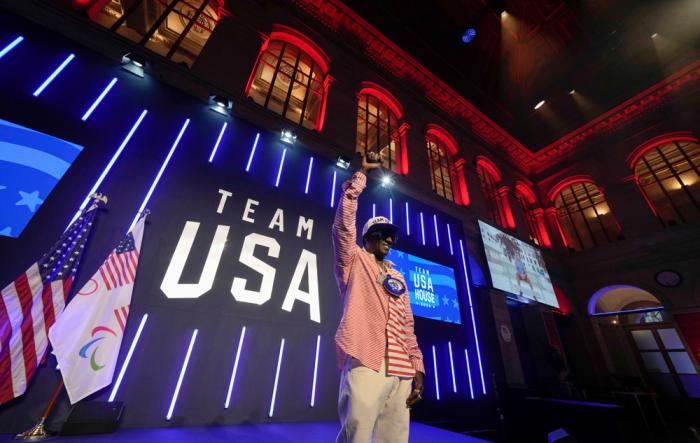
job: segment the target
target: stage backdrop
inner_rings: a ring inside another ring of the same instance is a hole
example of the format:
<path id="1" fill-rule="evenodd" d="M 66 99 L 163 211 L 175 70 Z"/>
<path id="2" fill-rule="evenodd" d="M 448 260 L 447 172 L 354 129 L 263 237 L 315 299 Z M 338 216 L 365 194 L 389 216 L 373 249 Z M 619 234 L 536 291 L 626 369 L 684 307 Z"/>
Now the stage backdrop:
<path id="1" fill-rule="evenodd" d="M 341 309 L 333 274 L 330 229 L 342 182 L 351 174 L 298 145 L 283 145 L 278 134 L 211 111 L 206 105 L 165 86 L 147 75 L 144 79 L 129 74 L 110 61 L 12 16 L 1 18 L 0 47 L 22 34 L 26 39 L 0 60 L 0 90 L 3 103 L 14 103 L 0 108 L 1 119 L 84 148 L 52 190 L 39 191 L 42 203 L 19 236 L 0 236 L 0 281 L 5 285 L 39 257 L 67 226 L 86 197 L 95 189 L 108 195 L 109 203 L 98 215 L 75 288 L 82 287 L 125 233 L 142 207 L 150 209 L 131 308 L 117 370 L 123 369 L 128 349 L 136 342 L 118 390 L 113 385 L 90 398 L 125 402 L 124 426 L 162 426 L 335 419 L 338 377 L 333 340 Z M 358 228 L 373 214 L 390 216 L 404 231 L 397 245 L 401 251 L 431 262 L 430 266 L 449 293 L 440 294 L 441 321 L 417 317 L 416 328 L 428 372 L 422 416 L 435 419 L 453 416 L 487 397 L 485 357 L 479 346 L 474 311 L 476 304 L 466 289 L 462 223 L 429 207 L 381 187 L 372 179 L 359 204 Z M 24 429 L 38 414 L 54 387 L 55 363 L 49 358 L 26 395 L 0 408 L 0 432 Z M 37 98 L 31 94 L 71 52 L 76 56 Z M 117 82 L 86 120 L 81 118 L 114 78 Z"/>

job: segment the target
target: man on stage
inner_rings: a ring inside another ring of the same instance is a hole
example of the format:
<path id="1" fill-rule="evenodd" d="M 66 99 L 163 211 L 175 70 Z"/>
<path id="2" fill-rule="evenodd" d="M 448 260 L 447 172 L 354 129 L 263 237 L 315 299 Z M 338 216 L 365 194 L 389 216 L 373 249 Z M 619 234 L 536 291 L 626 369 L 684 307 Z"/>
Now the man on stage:
<path id="1" fill-rule="evenodd" d="M 343 306 L 343 314 L 336 335 L 336 346 L 341 374 L 338 406 L 341 428 L 336 443 L 369 443 L 374 436 L 374 443 L 402 443 L 408 441 L 410 408 L 422 398 L 424 375 L 423 358 L 414 333 L 414 321 L 404 278 L 385 258 L 397 238 L 398 227 L 384 217 L 373 217 L 366 222 L 362 230 L 363 247 L 358 246 L 356 239 L 356 222 L 357 200 L 366 185 L 366 173 L 381 166 L 381 156 L 370 152 L 368 159 L 362 157 L 362 167 L 344 184 L 332 229 L 335 264 L 335 275 Z"/>

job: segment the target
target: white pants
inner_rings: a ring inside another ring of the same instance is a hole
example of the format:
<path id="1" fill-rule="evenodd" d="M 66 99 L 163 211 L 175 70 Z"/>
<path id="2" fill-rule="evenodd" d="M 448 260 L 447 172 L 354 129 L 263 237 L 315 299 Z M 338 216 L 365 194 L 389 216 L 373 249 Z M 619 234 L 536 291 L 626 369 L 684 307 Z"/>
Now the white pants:
<path id="1" fill-rule="evenodd" d="M 338 406 L 339 417 L 341 422 L 341 428 L 335 443 L 404 443 L 408 442 L 410 410 L 406 405 L 406 400 L 412 391 L 412 379 L 393 376 L 387 376 L 384 362 L 378 372 L 363 366 L 355 359 L 350 359 L 341 373 Z"/>

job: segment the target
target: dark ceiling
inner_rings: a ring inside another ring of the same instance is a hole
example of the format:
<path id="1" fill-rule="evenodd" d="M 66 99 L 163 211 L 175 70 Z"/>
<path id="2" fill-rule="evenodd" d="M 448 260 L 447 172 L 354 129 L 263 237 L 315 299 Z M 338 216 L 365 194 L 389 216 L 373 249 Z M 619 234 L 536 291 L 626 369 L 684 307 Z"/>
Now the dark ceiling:
<path id="1" fill-rule="evenodd" d="M 531 150 L 536 151 L 642 91 L 698 58 L 700 53 L 700 0 L 590 0 L 572 1 L 550 0 L 343 0 L 347 5 L 500 125 Z M 472 43 L 464 44 L 460 38 L 468 27 L 474 27 L 478 33 Z M 533 108 L 543 98 L 547 103 L 537 110 Z M 499 13 L 505 7 L 507 15 Z"/>

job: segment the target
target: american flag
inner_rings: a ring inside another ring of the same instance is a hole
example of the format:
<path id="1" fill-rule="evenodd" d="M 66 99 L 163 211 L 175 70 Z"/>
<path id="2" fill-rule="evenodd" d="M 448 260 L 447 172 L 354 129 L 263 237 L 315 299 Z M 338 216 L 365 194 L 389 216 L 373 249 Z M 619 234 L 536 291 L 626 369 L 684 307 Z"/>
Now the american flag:
<path id="1" fill-rule="evenodd" d="M 125 237 L 108 257 L 99 269 L 99 273 L 104 284 L 108 290 L 126 285 L 133 282 L 137 267 L 138 261 L 138 252 L 135 246 L 134 237 L 130 231 Z"/>
<path id="2" fill-rule="evenodd" d="M 0 405 L 23 394 L 44 357 L 48 346 L 47 333 L 64 308 L 88 238 L 96 211 L 97 205 L 93 204 L 65 231 L 61 237 L 47 253 L 1 291 L 0 308 Z"/>

